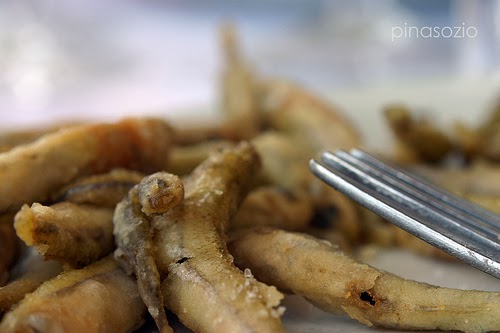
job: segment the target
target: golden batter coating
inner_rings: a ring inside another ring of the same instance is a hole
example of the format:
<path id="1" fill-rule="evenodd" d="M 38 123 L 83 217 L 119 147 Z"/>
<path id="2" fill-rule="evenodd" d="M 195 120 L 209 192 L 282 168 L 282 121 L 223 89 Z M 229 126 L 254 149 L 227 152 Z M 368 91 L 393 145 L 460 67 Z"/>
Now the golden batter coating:
<path id="1" fill-rule="evenodd" d="M 48 198 L 50 194 L 62 186 L 80 176 L 106 172 L 114 168 L 121 167 L 149 172 L 161 169 L 164 165 L 167 154 L 171 144 L 171 131 L 166 122 L 156 119 L 127 119 L 114 124 L 96 124 L 76 126 L 58 131 L 44 136 L 32 143 L 15 148 L 7 152 L 0 154 L 0 212 L 17 210 L 24 204 L 30 204 L 36 201 L 41 202 Z"/>
<path id="2" fill-rule="evenodd" d="M 500 292 L 491 292 L 453 289 L 439 287 L 403 279 L 358 262 L 343 253 L 328 242 L 322 241 L 308 235 L 267 228 L 263 228 L 239 234 L 228 244 L 238 266 L 243 269 L 250 268 L 259 280 L 275 285 L 281 290 L 290 291 L 307 299 L 324 310 L 336 313 L 345 312 L 351 317 L 369 326 L 374 326 L 413 330 L 457 330 L 469 333 L 487 332 L 500 330 Z"/>
<path id="3" fill-rule="evenodd" d="M 308 161 L 311 157 L 311 150 L 306 149 L 290 136 L 277 132 L 267 132 L 257 137 L 252 141 L 261 157 L 263 166 L 260 178 L 260 183 L 276 185 L 293 192 L 307 193 L 313 204 L 314 212 L 313 222 L 317 216 L 324 220 L 322 228 L 334 230 L 342 232 L 349 243 L 356 242 L 361 234 L 359 215 L 354 202 L 339 192 L 333 189 L 317 178 L 309 171 Z M 325 214 L 325 212 L 332 212 L 332 214 Z"/>
<path id="4" fill-rule="evenodd" d="M 158 250 L 156 259 L 160 272 L 167 274 L 162 283 L 162 290 L 166 306 L 173 311 L 186 326 L 196 332 L 260 332 L 282 332 L 280 317 L 282 310 L 278 307 L 282 296 L 274 287 L 267 286 L 255 280 L 249 271 L 242 272 L 233 265 L 232 258 L 227 251 L 225 241 L 225 232 L 239 205 L 252 185 L 259 168 L 259 159 L 253 147 L 247 143 L 240 143 L 237 147 L 213 154 L 204 162 L 184 181 L 185 197 L 183 203 L 169 212 L 153 219 L 153 225 L 157 232 L 154 241 Z"/>
<path id="5" fill-rule="evenodd" d="M 160 291 L 160 276 L 155 262 L 153 245 L 151 236 L 152 232 L 149 219 L 152 215 L 164 213 L 181 203 L 184 196 L 184 189 L 181 181 L 177 176 L 163 172 L 159 172 L 146 177 L 137 185 L 130 190 L 126 198 L 117 205 L 113 218 L 115 240 L 117 245 L 115 257 L 128 272 L 134 272 L 136 277 L 140 294 L 150 313 L 155 321 L 160 332 L 172 332 L 165 314 L 163 298 Z"/>
<path id="6" fill-rule="evenodd" d="M 97 332 L 131 332 L 144 322 L 145 308 L 139 295 L 135 281 L 131 277 L 126 275 L 112 258 L 108 257 L 82 269 L 67 271 L 46 282 L 34 292 L 30 294 L 13 310 L 6 314 L 0 325 L 0 332 L 35 332 L 39 333 L 60 332 L 90 333 Z"/>
<path id="7" fill-rule="evenodd" d="M 310 223 L 314 213 L 313 203 L 310 197 L 303 192 L 291 191 L 278 186 L 263 186 L 255 189 L 249 193 L 231 223 L 231 228 L 234 229 L 261 226 L 271 226 L 281 228 L 288 230 L 304 230 Z"/>
<path id="8" fill-rule="evenodd" d="M 248 140 L 254 137 L 260 132 L 263 120 L 258 103 L 255 78 L 240 54 L 235 37 L 235 32 L 232 26 L 227 25 L 222 28 L 222 36 L 223 48 L 225 55 L 225 67 L 222 74 L 222 110 L 224 118 L 224 128 L 231 136 L 240 140 Z"/>
<path id="9" fill-rule="evenodd" d="M 113 209 L 109 208 L 86 205 L 79 205 L 68 202 L 62 202 L 49 206 L 44 206 L 35 202 L 31 207 L 25 204 L 16 215 L 14 224 L 18 236 L 29 246 L 33 246 L 47 259 L 54 259 L 62 262 L 72 267 L 81 267 L 91 263 L 107 255 L 114 249 L 113 232 Z"/>
<path id="10" fill-rule="evenodd" d="M 441 160 L 450 152 L 453 147 L 451 140 L 441 131 L 426 119 L 414 119 L 411 114 L 409 108 L 403 105 L 390 105 L 385 108 L 384 113 L 385 118 L 389 126 L 395 135 L 398 150 L 397 153 L 401 156 L 397 156 L 401 161 L 406 163 L 425 162 L 437 162 Z"/>
<path id="11" fill-rule="evenodd" d="M 268 81 L 262 83 L 263 109 L 268 111 L 269 125 L 274 129 L 289 134 L 309 149 L 312 154 L 325 150 L 347 149 L 361 146 L 361 139 L 360 135 L 353 125 L 339 112 L 337 108 L 322 100 L 306 90 L 296 85 L 282 81 Z"/>

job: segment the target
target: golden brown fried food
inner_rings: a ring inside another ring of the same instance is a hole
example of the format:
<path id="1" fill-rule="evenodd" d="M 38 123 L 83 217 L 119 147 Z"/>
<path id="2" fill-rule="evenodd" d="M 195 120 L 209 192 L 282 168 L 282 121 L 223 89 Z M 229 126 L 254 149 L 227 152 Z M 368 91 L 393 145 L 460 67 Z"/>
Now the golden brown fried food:
<path id="1" fill-rule="evenodd" d="M 91 263 L 107 255 L 114 249 L 113 232 L 113 209 L 109 208 L 75 204 L 67 202 L 61 202 L 50 206 L 45 206 L 35 203 L 30 207 L 26 205 L 22 207 L 15 217 L 15 227 L 18 235 L 28 246 L 33 246 L 47 259 L 54 259 L 74 267 L 81 267 Z"/>
<path id="2" fill-rule="evenodd" d="M 148 216 L 153 216 L 157 214 L 162 214 L 177 206 L 184 199 L 184 188 L 182 183 L 178 176 L 165 172 L 159 172 L 144 178 L 139 185 L 129 192 L 129 197 L 135 204 L 136 200 L 140 205 L 141 211 Z"/>
<path id="3" fill-rule="evenodd" d="M 9 270 L 14 262 L 17 256 L 19 248 L 19 244 L 17 236 L 13 225 L 14 219 L 14 214 L 6 214 L 0 217 L 0 286 L 4 285 L 4 283 L 8 280 L 9 274 Z"/>
<path id="4" fill-rule="evenodd" d="M 415 120 L 412 116 L 409 109 L 405 106 L 401 105 L 392 105 L 385 108 L 384 113 L 386 119 L 389 126 L 392 130 L 399 144 L 400 154 L 405 155 L 402 162 L 416 162 L 420 161 L 429 162 L 438 162 L 452 150 L 453 146 L 450 139 L 426 119 L 421 119 Z"/>
<path id="5" fill-rule="evenodd" d="M 87 333 L 98 332 L 131 332 L 143 322 L 145 313 L 145 307 L 140 297 L 134 280 L 123 272 L 112 258 L 109 257 L 82 269 L 65 272 L 46 282 L 34 292 L 26 297 L 15 309 L 6 314 L 0 326 L 0 332 L 83 332 Z"/>
<path id="6" fill-rule="evenodd" d="M 303 230 L 308 226 L 312 218 L 314 211 L 313 203 L 311 199 L 307 194 L 300 192 L 295 192 L 276 186 L 266 186 L 255 189 L 249 193 L 231 223 L 231 228 L 235 229 L 259 226 L 272 226 L 289 230 Z"/>
<path id="7" fill-rule="evenodd" d="M 269 132 L 259 136 L 252 140 L 262 159 L 261 182 L 280 186 L 293 192 L 303 192 L 310 196 L 314 206 L 313 224 L 320 220 L 320 229 L 334 229 L 343 233 L 346 237 L 346 241 L 350 243 L 356 242 L 360 235 L 360 225 L 358 213 L 354 202 L 316 178 L 309 170 L 308 161 L 311 157 L 311 151 L 306 149 L 299 144 L 290 136 L 275 132 Z"/>
<path id="8" fill-rule="evenodd" d="M 132 188 L 125 199 L 117 205 L 113 219 L 115 240 L 117 245 L 115 257 L 128 272 L 134 272 L 137 279 L 139 292 L 150 313 L 155 321 L 160 332 L 172 332 L 165 314 L 163 298 L 160 291 L 160 276 L 155 262 L 149 217 L 155 214 L 164 213 L 176 206 L 184 199 L 184 189 L 182 183 L 178 177 L 164 172 L 159 172 L 146 177 L 137 185 Z"/>
<path id="9" fill-rule="evenodd" d="M 0 314 L 9 310 L 24 298 L 26 294 L 31 293 L 43 283 L 53 277 L 60 273 L 62 268 L 59 262 L 51 260 L 47 261 L 36 251 L 30 248 L 26 250 L 21 261 L 13 268 L 12 278 L 7 285 L 0 287 Z"/>
<path id="10" fill-rule="evenodd" d="M 234 143 L 226 140 L 211 140 L 190 145 L 178 146 L 173 146 L 169 154 L 165 169 L 169 172 L 178 175 L 185 175 L 191 172 L 213 152 L 224 148 L 228 148 L 234 145 Z"/>
<path id="11" fill-rule="evenodd" d="M 174 312 L 186 326 L 196 332 L 282 332 L 280 317 L 282 310 L 278 306 L 282 296 L 274 287 L 267 286 L 255 280 L 249 271 L 243 273 L 232 264 L 232 258 L 227 251 L 224 234 L 241 201 L 252 185 L 259 166 L 259 158 L 253 147 L 246 143 L 241 143 L 235 148 L 213 154 L 195 170 L 185 181 L 185 198 L 182 204 L 170 211 L 153 219 L 153 225 L 157 232 L 154 241 L 158 250 L 156 260 L 160 271 L 167 274 L 162 284 L 162 289 L 166 306 Z"/>
<path id="12" fill-rule="evenodd" d="M 223 99 L 222 108 L 224 119 L 224 127 L 227 132 L 231 133 L 231 136 L 241 140 L 247 140 L 252 138 L 258 134 L 262 126 L 261 114 L 258 109 L 258 104 L 255 79 L 239 52 L 236 40 L 234 28 L 226 24 L 222 30 L 223 49 L 225 54 L 225 59 L 226 65 L 222 77 L 222 89 Z"/>
<path id="13" fill-rule="evenodd" d="M 140 182 L 145 175 L 139 172 L 125 169 L 115 169 L 108 173 L 90 176 L 79 179 L 64 187 L 52 196 L 54 202 L 66 201 L 78 204 L 85 204 L 109 207 L 115 207 L 126 195 L 133 186 Z"/>
<path id="14" fill-rule="evenodd" d="M 291 137 L 282 133 L 274 132 L 266 132 L 253 139 L 252 142 L 261 157 L 262 162 L 261 181 L 265 184 L 270 184 L 277 185 L 289 190 L 310 192 L 311 182 L 316 178 L 309 172 L 307 163 L 310 156 L 311 152 L 304 148 Z"/>
<path id="15" fill-rule="evenodd" d="M 31 204 L 36 201 L 42 202 L 55 190 L 80 176 L 106 172 L 117 167 L 121 167 L 150 172 L 160 169 L 164 166 L 166 156 L 171 144 L 171 131 L 166 122 L 156 119 L 128 119 L 114 124 L 97 124 L 77 126 L 49 134 L 30 144 L 21 146 L 4 153 L 0 154 L 0 212 L 17 210 L 25 203 Z"/>
<path id="16" fill-rule="evenodd" d="M 438 287 L 403 279 L 392 274 L 380 271 L 365 264 L 360 263 L 345 255 L 329 243 L 307 235 L 266 228 L 241 234 L 228 245 L 239 267 L 251 269 L 259 280 L 272 284 L 283 290 L 290 291 L 307 299 L 324 310 L 332 312 L 344 312 L 353 318 L 367 325 L 414 330 L 458 330 L 471 333 L 487 332 L 500 330 L 500 292 L 469 291 Z"/>
<path id="17" fill-rule="evenodd" d="M 269 112 L 268 116 L 270 125 L 274 129 L 287 133 L 309 149 L 310 155 L 326 149 L 347 149 L 361 146 L 361 139 L 359 133 L 348 120 L 343 117 L 336 107 L 328 104 L 302 88 L 283 81 L 272 81 L 262 83 L 261 89 L 263 109 Z"/>

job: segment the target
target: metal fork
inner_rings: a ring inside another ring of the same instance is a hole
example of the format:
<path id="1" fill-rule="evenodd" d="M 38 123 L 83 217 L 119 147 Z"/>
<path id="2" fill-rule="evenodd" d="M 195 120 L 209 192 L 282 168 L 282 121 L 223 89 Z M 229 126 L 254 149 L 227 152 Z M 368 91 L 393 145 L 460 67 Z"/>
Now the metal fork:
<path id="1" fill-rule="evenodd" d="M 310 160 L 310 169 L 317 177 L 363 206 L 403 229 L 436 247 L 487 273 L 500 279 L 500 216 L 456 196 L 398 168 L 389 165 L 361 150 L 353 149 L 349 153 L 341 150 L 335 153 L 324 152 L 321 157 L 321 161 Z"/>

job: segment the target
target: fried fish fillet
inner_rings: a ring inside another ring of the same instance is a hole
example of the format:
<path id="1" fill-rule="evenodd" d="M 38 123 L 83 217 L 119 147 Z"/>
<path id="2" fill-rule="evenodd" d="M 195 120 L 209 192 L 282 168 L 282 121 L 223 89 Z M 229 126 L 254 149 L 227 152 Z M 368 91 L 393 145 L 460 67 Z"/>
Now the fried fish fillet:
<path id="1" fill-rule="evenodd" d="M 0 324 L 0 332 L 35 332 L 40 333 L 47 332 L 80 332 L 84 333 L 101 332 L 131 332 L 143 323 L 145 312 L 145 307 L 139 295 L 136 284 L 132 277 L 126 275 L 112 258 L 108 257 L 82 269 L 67 271 L 46 282 L 34 292 L 30 294 L 13 310 L 7 313 Z"/>
<path id="2" fill-rule="evenodd" d="M 356 128 L 333 106 L 300 87 L 284 81 L 266 81 L 261 84 L 262 108 L 268 112 L 270 127 L 274 129 L 288 134 L 295 138 L 309 149 L 313 154 L 326 149 L 348 149 L 361 146 L 361 138 Z"/>
<path id="3" fill-rule="evenodd" d="M 411 114 L 409 108 L 403 105 L 390 105 L 385 108 L 384 113 L 385 118 L 388 124 L 395 136 L 399 149 L 398 153 L 402 156 L 397 157 L 403 162 L 437 162 L 441 160 L 450 152 L 453 147 L 451 140 L 441 131 L 425 118 L 421 119 L 414 119 Z"/>
<path id="4" fill-rule="evenodd" d="M 259 226 L 271 226 L 289 230 L 303 230 L 308 226 L 313 216 L 314 210 L 313 204 L 311 198 L 306 194 L 302 192 L 295 192 L 276 186 L 263 186 L 255 189 L 249 193 L 231 223 L 231 229 L 245 228 Z"/>
<path id="5" fill-rule="evenodd" d="M 30 204 L 36 201 L 41 202 L 46 199 L 55 190 L 80 176 L 106 172 L 117 167 L 129 168 L 149 172 L 159 170 L 164 166 L 166 155 L 170 147 L 171 137 L 171 131 L 166 122 L 156 119 L 127 119 L 114 124 L 97 124 L 76 126 L 51 133 L 29 144 L 17 147 L 7 152 L 0 154 L 0 212 L 17 210 L 25 203 Z"/>
<path id="6" fill-rule="evenodd" d="M 222 34 L 223 50 L 225 54 L 225 60 L 226 64 L 222 76 L 222 87 L 223 99 L 222 108 L 224 119 L 224 126 L 225 130 L 231 133 L 231 136 L 241 140 L 248 140 L 256 136 L 260 131 L 263 120 L 259 108 L 256 89 L 257 85 L 254 76 L 243 59 L 238 49 L 234 28 L 229 25 L 222 27 Z"/>
<path id="7" fill-rule="evenodd" d="M 361 233 L 359 215 L 354 202 L 339 192 L 322 182 L 311 173 L 308 167 L 308 161 L 311 157 L 311 150 L 306 149 L 290 136 L 279 132 L 272 131 L 262 134 L 252 140 L 262 160 L 261 183 L 276 185 L 293 192 L 306 193 L 313 202 L 315 216 L 321 215 L 325 221 L 323 229 L 333 229 L 341 232 L 349 243 L 356 242 Z M 332 212 L 332 214 L 323 214 L 326 212 Z"/>
<path id="8" fill-rule="evenodd" d="M 244 273 L 234 266 L 225 245 L 225 232 L 240 203 L 251 186 L 259 167 L 259 158 L 253 147 L 247 143 L 240 143 L 237 147 L 213 154 L 184 180 L 185 198 L 182 204 L 170 211 L 153 219 L 153 227 L 157 230 L 154 242 L 157 249 L 156 260 L 160 271 L 167 275 L 161 284 L 166 306 L 175 313 L 184 324 L 195 332 L 260 332 L 283 332 L 280 317 L 282 310 L 279 306 L 282 295 L 273 287 L 267 286 L 255 280 L 248 270 Z"/>
<path id="9" fill-rule="evenodd" d="M 288 135 L 275 131 L 269 131 L 258 136 L 251 141 L 257 150 L 262 160 L 262 167 L 259 181 L 264 184 L 269 184 L 276 185 L 288 190 L 295 191 L 304 191 L 309 193 L 311 189 L 311 182 L 314 182 L 315 177 L 309 172 L 307 163 L 311 153 Z"/>
<path id="10" fill-rule="evenodd" d="M 229 248 L 240 268 L 250 268 L 259 280 L 277 286 L 280 290 L 290 291 L 307 299 L 324 310 L 336 313 L 345 312 L 351 317 L 369 326 L 374 326 L 413 330 L 457 330 L 469 333 L 480 333 L 500 330 L 500 292 L 490 292 L 444 288 L 407 280 L 379 270 L 357 261 L 344 254 L 331 244 L 308 235 L 267 228 L 237 234 L 229 244 Z"/>
<path id="11" fill-rule="evenodd" d="M 128 195 L 117 206 L 113 218 L 115 240 L 117 245 L 115 257 L 128 272 L 134 272 L 137 279 L 139 292 L 150 313 L 155 321 L 160 332 L 172 332 L 167 320 L 164 308 L 163 299 L 160 290 L 160 276 L 155 261 L 152 239 L 152 232 L 149 219 L 152 215 L 164 213 L 178 205 L 184 198 L 184 189 L 182 183 L 177 176 L 163 172 L 159 172 L 146 177 L 129 191 Z"/>
<path id="12" fill-rule="evenodd" d="M 54 259 L 62 262 L 72 267 L 82 267 L 99 259 L 110 253 L 114 249 L 113 230 L 113 224 L 112 220 L 114 211 L 112 208 L 73 204 L 69 202 L 61 202 L 50 206 L 44 206 L 35 202 L 31 207 L 25 204 L 16 215 L 14 224 L 18 236 L 29 246 L 33 246 L 47 259 Z"/>

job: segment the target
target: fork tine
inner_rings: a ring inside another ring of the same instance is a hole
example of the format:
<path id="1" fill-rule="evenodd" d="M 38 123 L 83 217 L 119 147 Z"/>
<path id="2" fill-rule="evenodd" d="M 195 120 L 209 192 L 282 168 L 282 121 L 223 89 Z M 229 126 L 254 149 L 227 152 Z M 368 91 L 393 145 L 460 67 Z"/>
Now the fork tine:
<path id="1" fill-rule="evenodd" d="M 396 200 L 396 204 L 402 207 L 406 213 L 432 229 L 444 234 L 453 239 L 462 243 L 469 241 L 469 245 L 476 250 L 480 249 L 484 249 L 484 246 L 489 246 L 495 248 L 500 252 L 500 244 L 480 234 L 475 233 L 476 236 L 474 242 L 470 242 L 468 238 L 463 238 L 468 235 L 470 230 L 459 222 L 441 211 L 429 206 L 428 202 L 422 201 L 402 191 L 400 187 L 395 187 L 390 184 L 385 183 L 376 176 L 371 175 L 358 167 L 358 165 L 352 164 L 336 155 L 327 152 L 322 155 L 322 159 L 325 164 L 334 168 L 339 166 L 351 173 L 351 180 L 361 176 L 365 184 L 369 183 L 377 190 L 378 198 L 383 200 L 386 193 L 390 193 L 385 202 L 387 203 Z M 496 253 L 492 252 L 490 257 Z"/>
<path id="2" fill-rule="evenodd" d="M 500 278 L 500 265 L 499 261 L 500 245 L 458 224 L 454 221 L 438 212 L 394 189 L 337 157 L 333 155 L 327 166 L 313 160 L 310 161 L 310 168 L 318 177 L 372 211 L 431 244 L 496 277 Z"/>
<path id="3" fill-rule="evenodd" d="M 450 218 L 458 221 L 485 237 L 497 243 L 498 239 L 498 233 L 499 231 L 484 223 L 479 218 L 474 215 L 469 214 L 465 211 L 461 209 L 457 209 L 454 205 L 436 198 L 438 200 L 432 200 L 427 192 L 422 189 L 415 180 L 412 182 L 402 181 L 392 169 L 388 168 L 380 168 L 379 166 L 367 163 L 344 151 L 339 151 L 334 154 L 348 163 L 354 165 L 368 174 L 391 186 L 396 188 L 408 196 L 422 203 L 430 205 L 431 207 Z M 328 160 L 328 154 L 324 157 Z"/>
<path id="4" fill-rule="evenodd" d="M 356 149 L 352 149 L 350 152 L 353 156 L 366 163 L 370 164 L 378 169 L 395 175 L 400 180 L 443 202 L 446 202 L 453 206 L 457 209 L 470 216 L 473 216 L 498 234 L 500 231 L 500 217 L 497 215 L 481 207 L 463 199 L 445 190 L 438 188 L 424 179 L 411 175 L 397 167 L 388 165 L 371 155 L 363 151 Z"/>

